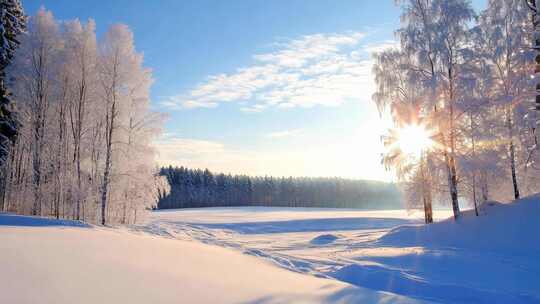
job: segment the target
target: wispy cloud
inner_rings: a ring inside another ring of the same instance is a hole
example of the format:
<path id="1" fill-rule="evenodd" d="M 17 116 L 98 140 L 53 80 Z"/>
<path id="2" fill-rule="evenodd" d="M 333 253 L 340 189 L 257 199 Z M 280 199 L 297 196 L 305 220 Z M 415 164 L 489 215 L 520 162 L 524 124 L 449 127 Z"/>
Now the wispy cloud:
<path id="1" fill-rule="evenodd" d="M 397 41 L 393 40 L 387 40 L 377 43 L 371 43 L 364 46 L 364 51 L 371 54 L 380 52 L 393 48 L 399 48 L 399 44 Z"/>
<path id="2" fill-rule="evenodd" d="M 267 134 L 266 137 L 272 139 L 278 139 L 282 138 L 291 137 L 297 135 L 302 131 L 298 129 L 294 129 L 292 130 L 288 130 L 272 132 Z"/>
<path id="3" fill-rule="evenodd" d="M 283 44 L 277 44 L 282 48 L 276 52 L 265 54 L 255 55 L 255 59 L 264 62 L 275 64 L 282 67 L 297 68 L 303 67 L 311 61 L 315 61 L 321 58 L 340 53 L 343 47 L 357 45 L 361 39 L 366 35 L 358 32 L 350 32 L 352 33 L 327 35 L 323 34 L 308 35 L 296 40 Z"/>
<path id="4" fill-rule="evenodd" d="M 244 102 L 240 109 L 245 112 L 261 112 L 270 108 L 284 108 L 323 106 L 336 106 L 348 101 L 358 101 L 369 97 L 373 87 L 370 52 L 378 49 L 379 45 L 360 46 L 365 34 L 356 31 L 338 34 L 319 34 L 304 36 L 298 39 L 275 44 L 276 50 L 272 52 L 254 55 L 255 65 L 238 69 L 235 73 L 210 76 L 207 80 L 186 93 L 167 98 L 161 102 L 162 106 L 170 109 L 213 108 L 224 102 Z M 389 43 L 385 41 L 384 48 Z"/>
<path id="5" fill-rule="evenodd" d="M 225 149 L 224 145 L 218 142 L 203 140 L 190 139 L 178 137 L 174 135 L 168 135 L 155 143 L 159 152 L 159 158 L 163 160 L 173 160 L 198 157 L 201 156 L 205 156 L 222 153 Z"/>

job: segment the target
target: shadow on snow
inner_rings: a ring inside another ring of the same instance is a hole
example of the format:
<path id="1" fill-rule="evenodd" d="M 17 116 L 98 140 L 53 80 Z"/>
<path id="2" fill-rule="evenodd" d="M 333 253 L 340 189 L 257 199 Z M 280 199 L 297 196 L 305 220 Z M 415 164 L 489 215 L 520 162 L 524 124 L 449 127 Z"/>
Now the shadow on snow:
<path id="1" fill-rule="evenodd" d="M 47 227 L 52 226 L 59 227 L 57 226 L 72 227 L 83 227 L 87 228 L 91 226 L 83 222 L 78 221 L 66 220 L 60 220 L 48 218 L 39 217 L 23 216 L 0 213 L 0 226 L 28 227 Z"/>
<path id="2" fill-rule="evenodd" d="M 384 229 L 394 227 L 400 225 L 413 223 L 413 221 L 403 219 L 383 218 L 366 218 L 359 217 L 355 218 L 333 218 L 309 219 L 282 221 L 254 222 L 230 223 L 221 223 L 217 224 L 209 223 L 194 223 L 189 225 L 212 229 L 220 229 L 233 231 L 242 234 L 259 234 L 278 233 L 301 232 L 315 232 L 356 230 L 379 229 Z"/>
<path id="3" fill-rule="evenodd" d="M 459 285 L 435 283 L 402 270 L 389 268 L 382 265 L 366 265 L 352 264 L 342 268 L 330 275 L 339 280 L 358 286 L 370 289 L 389 292 L 409 297 L 442 303 L 484 303 L 495 304 L 499 303 L 503 304 L 512 303 L 540 303 L 540 299 L 531 295 L 511 293 L 504 291 L 491 288 L 481 289 L 467 286 L 466 281 Z"/>

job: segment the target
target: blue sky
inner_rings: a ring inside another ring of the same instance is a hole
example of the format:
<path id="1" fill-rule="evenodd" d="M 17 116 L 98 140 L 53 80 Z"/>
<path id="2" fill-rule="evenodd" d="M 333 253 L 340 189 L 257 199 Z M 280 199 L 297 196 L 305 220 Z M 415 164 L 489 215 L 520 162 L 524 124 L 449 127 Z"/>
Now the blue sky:
<path id="1" fill-rule="evenodd" d="M 127 24 L 134 32 L 137 50 L 145 54 L 145 65 L 153 69 L 152 103 L 155 110 L 169 113 L 165 134 L 157 143 L 160 163 L 209 168 L 214 171 L 265 175 L 334 176 L 383 180 L 389 180 L 393 178 L 380 164 L 380 154 L 383 150 L 379 138 L 390 123 L 380 119 L 372 102 L 371 53 L 392 43 L 394 30 L 399 26 L 399 10 L 392 0 L 369 1 L 347 0 L 276 0 L 272 1 L 254 0 L 215 1 L 205 0 L 119 0 L 97 1 L 51 0 L 22 0 L 27 13 L 34 14 L 41 5 L 52 11 L 59 20 L 78 18 L 84 20 L 91 18 L 97 22 L 98 36 L 110 25 L 118 22 Z M 481 8 L 485 0 L 474 0 L 474 7 Z"/>

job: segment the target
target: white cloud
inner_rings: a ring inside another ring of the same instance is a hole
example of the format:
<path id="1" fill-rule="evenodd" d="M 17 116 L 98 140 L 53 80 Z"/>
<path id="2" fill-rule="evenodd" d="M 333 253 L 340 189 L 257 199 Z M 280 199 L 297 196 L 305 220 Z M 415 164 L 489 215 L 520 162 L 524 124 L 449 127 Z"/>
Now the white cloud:
<path id="1" fill-rule="evenodd" d="M 364 46 L 364 51 L 373 54 L 371 53 L 376 53 L 384 51 L 388 49 L 395 48 L 399 48 L 399 43 L 396 41 L 392 40 L 388 40 L 379 43 L 373 44 L 368 44 Z"/>
<path id="2" fill-rule="evenodd" d="M 294 136 L 298 134 L 302 130 L 296 129 L 292 130 L 288 130 L 272 132 L 266 135 L 267 138 L 276 139 L 284 138 Z"/>
<path id="3" fill-rule="evenodd" d="M 369 99 L 374 87 L 371 72 L 372 61 L 369 53 L 388 47 L 394 42 L 386 41 L 379 45 L 375 44 L 362 46 L 360 44 L 365 34 L 357 32 L 348 32 L 339 34 L 319 34 L 304 36 L 298 39 L 276 44 L 277 48 L 274 52 L 254 55 L 255 65 L 238 69 L 235 73 L 210 76 L 206 82 L 200 84 L 187 93 L 170 97 L 162 101 L 161 105 L 170 109 L 196 108 L 198 107 L 213 108 L 224 102 L 237 102 L 241 104 L 241 112 L 261 112 L 269 108 L 285 108 L 323 106 L 337 106 L 349 101 L 360 101 Z"/>
<path id="4" fill-rule="evenodd" d="M 336 54 L 340 52 L 342 47 L 347 46 L 353 46 L 358 44 L 361 39 L 365 36 L 363 33 L 351 32 L 352 33 L 327 35 L 323 34 L 318 34 L 305 36 L 300 39 L 293 40 L 285 44 L 280 45 L 282 49 L 273 53 L 257 55 L 255 55 L 255 59 L 264 62 L 269 62 L 284 67 L 298 68 L 307 64 L 310 60 L 314 60 Z"/>
<path id="5" fill-rule="evenodd" d="M 161 102 L 161 105 L 170 109 L 177 110 L 182 109 L 205 108 L 214 108 L 218 106 L 218 103 L 214 102 L 206 102 L 201 100 L 185 98 L 181 96 L 173 96 Z"/>
<path id="6" fill-rule="evenodd" d="M 256 104 L 252 106 L 241 107 L 240 110 L 247 113 L 258 113 L 263 111 L 267 106 L 263 104 Z"/>

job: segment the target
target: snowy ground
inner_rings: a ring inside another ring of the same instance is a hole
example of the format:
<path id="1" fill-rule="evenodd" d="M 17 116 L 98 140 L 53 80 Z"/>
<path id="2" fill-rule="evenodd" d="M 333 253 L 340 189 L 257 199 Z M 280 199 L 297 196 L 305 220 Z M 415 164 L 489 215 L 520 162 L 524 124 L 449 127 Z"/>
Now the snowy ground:
<path id="1" fill-rule="evenodd" d="M 540 303 L 540 242 L 536 235 L 540 229 L 540 199 L 533 198 L 513 204 L 488 206 L 482 210 L 483 216 L 477 219 L 468 211 L 458 225 L 449 218 L 450 213 L 443 211 L 436 212 L 439 222 L 430 226 L 423 226 L 418 215 L 409 215 L 402 211 L 363 211 L 320 209 L 262 208 L 218 208 L 155 212 L 146 224 L 138 230 L 182 240 L 197 240 L 209 244 L 235 249 L 246 254 L 269 260 L 283 268 L 319 277 L 335 279 L 373 290 L 393 293 L 413 298 L 443 303 Z"/>
<path id="2" fill-rule="evenodd" d="M 375 240 L 391 228 L 401 225 L 421 222 L 419 218 L 408 215 L 404 210 L 388 211 L 363 211 L 330 209 L 294 208 L 237 207 L 239 208 L 208 208 L 154 212 L 146 224 L 138 229 L 151 233 L 183 240 L 198 240 L 204 243 L 234 248 L 251 255 L 268 258 L 282 267 L 295 271 L 323 277 L 345 265 L 350 263 L 349 253 L 353 250 L 365 248 L 364 242 Z"/>
<path id="3" fill-rule="evenodd" d="M 481 209 L 482 217 L 476 218 L 468 211 L 458 223 L 448 218 L 449 212 L 437 212 L 438 222 L 428 226 L 422 225 L 418 215 L 409 215 L 402 211 L 363 211 L 324 209 L 257 208 L 217 208 L 154 212 L 145 224 L 125 229 L 96 228 L 74 222 L 49 220 L 0 214 L 0 303 L 284 303 L 540 303 L 540 197 L 533 197 L 508 205 L 492 204 Z"/>
<path id="4" fill-rule="evenodd" d="M 203 244 L 197 241 L 174 240 L 147 234 L 138 235 L 128 230 L 91 227 L 80 223 L 0 214 L 0 303 L 12 304 L 41 303 L 47 304 L 88 303 L 127 303 L 131 304 L 166 303 L 414 303 L 422 303 L 409 298 L 357 287 L 341 282 L 292 272 L 278 267 L 269 261 L 250 256 L 225 248 Z"/>

